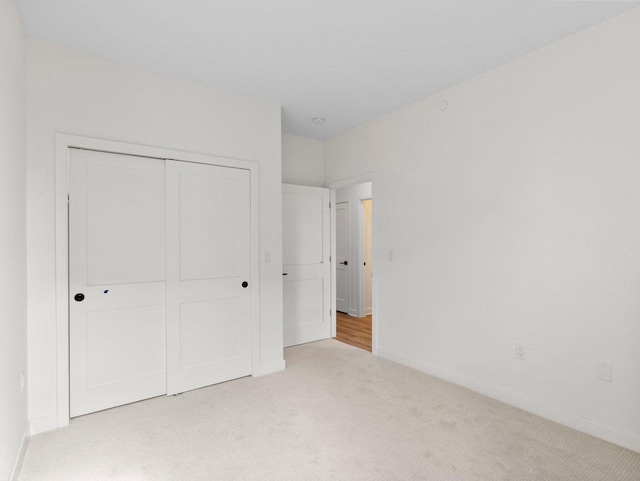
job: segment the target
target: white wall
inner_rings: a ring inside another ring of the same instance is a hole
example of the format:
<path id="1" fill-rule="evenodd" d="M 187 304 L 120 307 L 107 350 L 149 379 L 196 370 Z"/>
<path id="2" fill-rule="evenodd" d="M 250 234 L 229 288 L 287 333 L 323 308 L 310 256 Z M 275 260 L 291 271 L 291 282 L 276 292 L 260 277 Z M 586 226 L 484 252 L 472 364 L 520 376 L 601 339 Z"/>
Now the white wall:
<path id="1" fill-rule="evenodd" d="M 15 2 L 11 0 L 0 0 L 0 223 L 2 227 L 0 237 L 0 481 L 9 479 L 26 431 L 27 417 L 26 393 L 21 393 L 20 372 L 26 373 L 26 165 L 25 152 L 26 144 L 25 101 L 26 87 L 24 66 L 25 62 L 25 47 L 22 26 Z"/>
<path id="2" fill-rule="evenodd" d="M 353 186 L 336 189 L 336 203 L 349 202 L 350 234 L 350 242 L 351 250 L 349 262 L 351 266 L 350 273 L 351 280 L 350 282 L 351 290 L 349 314 L 353 316 L 360 317 L 365 315 L 365 306 L 361 306 L 360 291 L 360 285 L 364 272 L 363 264 L 364 252 L 364 241 L 362 228 L 364 221 L 364 211 L 361 203 L 361 199 L 372 197 L 372 182 L 365 182 Z"/>
<path id="3" fill-rule="evenodd" d="M 277 370 L 283 367 L 281 254 L 282 248 L 281 219 L 281 123 L 279 106 L 214 89 L 200 84 L 161 75 L 146 70 L 84 54 L 30 38 L 28 42 L 28 148 L 28 305 L 29 327 L 29 414 L 34 432 L 55 427 L 56 403 L 55 256 L 54 180 L 54 134 L 59 132 L 172 149 L 257 161 L 260 165 L 260 247 L 262 260 L 266 251 L 272 251 L 272 263 L 261 263 L 260 280 L 260 362 L 263 370 Z"/>
<path id="4" fill-rule="evenodd" d="M 284 133 L 282 135 L 282 182 L 291 184 L 324 187 L 324 145 L 323 141 Z"/>
<path id="5" fill-rule="evenodd" d="M 379 353 L 640 451 L 640 139 L 640 9 L 538 50 L 534 53 L 375 120 L 325 142 L 327 183 L 375 171 L 374 249 L 378 299 L 376 303 Z M 613 363 L 613 383 L 596 380 L 596 362 Z M 514 341 L 525 343 L 529 360 L 515 360 Z M 440 111 L 442 100 L 448 100 L 448 109 Z M 395 250 L 394 261 L 388 260 L 388 250 Z"/>

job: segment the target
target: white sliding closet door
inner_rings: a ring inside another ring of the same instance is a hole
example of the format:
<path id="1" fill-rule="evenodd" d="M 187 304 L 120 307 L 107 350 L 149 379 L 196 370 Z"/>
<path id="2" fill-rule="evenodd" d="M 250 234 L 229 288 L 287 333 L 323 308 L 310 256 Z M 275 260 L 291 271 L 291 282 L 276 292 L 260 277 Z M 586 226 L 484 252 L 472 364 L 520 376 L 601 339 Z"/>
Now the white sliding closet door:
<path id="1" fill-rule="evenodd" d="M 250 174 L 248 170 L 166 160 L 166 191 L 167 301 L 167 393 L 173 394 L 251 374 L 251 247 Z"/>
<path id="2" fill-rule="evenodd" d="M 70 371 L 70 417 L 76 416 L 164 394 L 166 390 L 165 355 L 165 187 L 164 160 L 75 149 L 70 149 L 69 205 Z"/>
<path id="3" fill-rule="evenodd" d="M 69 163 L 70 417 L 77 416 L 165 394 L 173 394 L 251 374 L 251 203 L 250 170 L 77 149 L 69 149 Z"/>

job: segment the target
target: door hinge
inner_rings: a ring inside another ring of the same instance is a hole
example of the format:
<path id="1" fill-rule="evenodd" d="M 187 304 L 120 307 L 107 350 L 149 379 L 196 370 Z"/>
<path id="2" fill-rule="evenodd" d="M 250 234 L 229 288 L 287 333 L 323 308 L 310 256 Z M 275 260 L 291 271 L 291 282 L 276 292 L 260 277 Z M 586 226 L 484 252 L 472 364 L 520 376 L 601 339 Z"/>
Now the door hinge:
<path id="1" fill-rule="evenodd" d="M 329 202 L 329 207 L 331 210 L 331 202 Z"/>
<path id="2" fill-rule="evenodd" d="M 67 202 L 69 205 L 70 201 L 70 196 L 68 193 L 67 198 Z"/>
<path id="3" fill-rule="evenodd" d="M 329 258 L 330 264 L 332 262 L 332 258 L 330 255 Z"/>

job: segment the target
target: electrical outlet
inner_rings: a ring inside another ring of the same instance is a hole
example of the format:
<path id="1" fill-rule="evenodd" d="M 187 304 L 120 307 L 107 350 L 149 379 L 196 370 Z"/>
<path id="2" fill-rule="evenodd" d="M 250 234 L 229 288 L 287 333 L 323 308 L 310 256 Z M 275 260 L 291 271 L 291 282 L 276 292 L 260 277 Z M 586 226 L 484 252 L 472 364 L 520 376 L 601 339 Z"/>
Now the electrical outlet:
<path id="1" fill-rule="evenodd" d="M 272 256 L 271 251 L 265 251 L 264 254 L 264 261 L 266 264 L 270 264 L 272 261 Z"/>
<path id="2" fill-rule="evenodd" d="M 516 359 L 522 360 L 526 360 L 527 358 L 526 351 L 526 347 L 524 344 L 520 343 L 515 343 L 515 355 Z"/>
<path id="3" fill-rule="evenodd" d="M 24 393 L 25 385 L 25 379 L 24 374 L 21 370 L 20 375 L 20 387 L 21 393 Z"/>
<path id="4" fill-rule="evenodd" d="M 389 261 L 393 261 L 394 259 L 394 252 L 393 250 L 389 250 L 388 253 L 388 257 Z"/>
<path id="5" fill-rule="evenodd" d="M 596 366 L 596 379 L 607 382 L 612 382 L 612 364 L 603 362 L 598 362 Z"/>

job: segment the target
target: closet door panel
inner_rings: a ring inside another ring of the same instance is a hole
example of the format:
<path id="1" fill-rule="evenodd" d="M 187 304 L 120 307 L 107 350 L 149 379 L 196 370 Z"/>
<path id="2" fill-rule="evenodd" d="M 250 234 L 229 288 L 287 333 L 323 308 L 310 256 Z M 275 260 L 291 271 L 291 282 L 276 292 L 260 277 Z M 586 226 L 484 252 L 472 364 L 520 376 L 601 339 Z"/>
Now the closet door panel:
<path id="1" fill-rule="evenodd" d="M 70 416 L 76 416 L 164 394 L 166 390 L 165 261 L 165 185 L 164 160 L 76 149 L 70 149 L 69 184 L 70 398 Z"/>
<path id="2" fill-rule="evenodd" d="M 250 174 L 248 170 L 168 160 L 166 169 L 167 215 L 167 325 L 168 331 L 167 354 L 167 385 L 169 395 L 251 374 L 251 251 Z"/>

